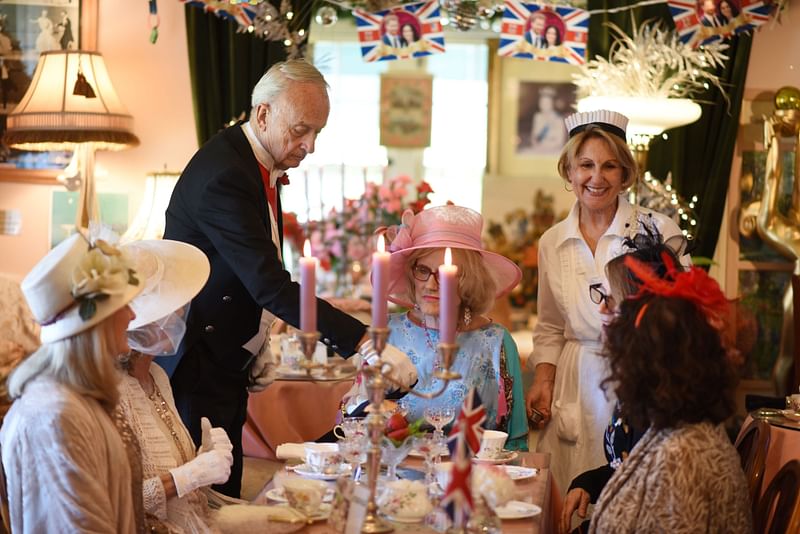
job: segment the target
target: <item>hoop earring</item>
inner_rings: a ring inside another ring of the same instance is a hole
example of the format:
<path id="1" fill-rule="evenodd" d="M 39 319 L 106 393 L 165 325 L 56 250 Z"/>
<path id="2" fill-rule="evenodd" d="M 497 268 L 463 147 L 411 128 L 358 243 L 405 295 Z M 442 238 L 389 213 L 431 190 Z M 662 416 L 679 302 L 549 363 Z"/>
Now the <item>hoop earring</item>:
<path id="1" fill-rule="evenodd" d="M 564 189 L 568 192 L 572 192 L 573 190 L 574 189 L 570 188 L 570 182 L 565 181 L 564 184 Z"/>

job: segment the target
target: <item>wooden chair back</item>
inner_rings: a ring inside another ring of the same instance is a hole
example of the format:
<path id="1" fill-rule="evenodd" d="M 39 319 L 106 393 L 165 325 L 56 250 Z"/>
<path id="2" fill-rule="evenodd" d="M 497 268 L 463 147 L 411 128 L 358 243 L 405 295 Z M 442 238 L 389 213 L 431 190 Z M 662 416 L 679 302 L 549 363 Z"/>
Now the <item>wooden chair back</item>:
<path id="1" fill-rule="evenodd" d="M 800 460 L 791 460 L 782 467 L 772 480 L 759 501 L 754 519 L 754 529 L 757 534 L 800 534 Z"/>
<path id="2" fill-rule="evenodd" d="M 737 438 L 735 446 L 740 455 L 742 468 L 746 476 L 753 514 L 755 514 L 757 504 L 759 500 L 766 464 L 767 454 L 770 442 L 770 425 L 762 419 L 753 419 Z"/>

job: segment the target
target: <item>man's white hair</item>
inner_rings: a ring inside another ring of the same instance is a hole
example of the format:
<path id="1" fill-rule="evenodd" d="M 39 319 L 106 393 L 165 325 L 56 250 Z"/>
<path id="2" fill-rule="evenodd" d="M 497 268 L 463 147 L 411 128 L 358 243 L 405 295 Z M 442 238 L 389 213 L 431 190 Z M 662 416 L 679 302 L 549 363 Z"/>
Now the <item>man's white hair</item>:
<path id="1" fill-rule="evenodd" d="M 316 84 L 321 88 L 327 91 L 328 85 L 323 76 L 315 66 L 303 59 L 294 59 L 275 64 L 264 74 L 254 87 L 251 98 L 251 107 L 255 108 L 258 104 L 271 102 L 286 89 L 290 82 L 309 83 Z"/>

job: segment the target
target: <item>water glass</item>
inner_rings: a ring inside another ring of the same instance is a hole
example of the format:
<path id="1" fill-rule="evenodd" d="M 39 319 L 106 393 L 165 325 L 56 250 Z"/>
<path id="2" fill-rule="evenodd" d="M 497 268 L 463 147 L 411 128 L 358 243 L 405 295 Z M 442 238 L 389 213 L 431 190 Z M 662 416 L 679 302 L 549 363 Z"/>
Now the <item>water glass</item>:
<path id="1" fill-rule="evenodd" d="M 440 440 L 444 438 L 443 428 L 453 420 L 455 416 L 455 409 L 451 407 L 431 407 L 425 409 L 424 414 L 425 420 L 435 428 L 434 435 L 438 437 Z"/>
<path id="2" fill-rule="evenodd" d="M 367 461 L 367 454 L 370 444 L 365 434 L 358 435 L 354 434 L 343 439 L 338 442 L 340 451 L 344 459 L 351 467 L 353 480 L 357 482 L 360 474 L 360 466 Z"/>

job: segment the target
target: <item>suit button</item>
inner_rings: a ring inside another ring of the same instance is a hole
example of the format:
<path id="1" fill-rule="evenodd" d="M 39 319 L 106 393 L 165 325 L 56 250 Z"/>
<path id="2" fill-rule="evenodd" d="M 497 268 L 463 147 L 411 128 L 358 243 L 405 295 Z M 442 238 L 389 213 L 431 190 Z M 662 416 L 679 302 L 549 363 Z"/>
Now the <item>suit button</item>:
<path id="1" fill-rule="evenodd" d="M 226 295 L 222 297 L 223 302 L 228 303 L 229 303 L 232 301 L 232 297 L 228 295 Z"/>
<path id="2" fill-rule="evenodd" d="M 213 325 L 208 325 L 204 327 L 204 331 L 207 333 L 212 333 L 216 330 L 215 329 Z"/>
<path id="3" fill-rule="evenodd" d="M 338 349 L 338 345 L 337 345 L 333 344 L 335 345 L 331 345 L 331 347 L 333 350 L 337 350 Z"/>
<path id="4" fill-rule="evenodd" d="M 324 338 L 323 341 L 324 344 L 330 344 L 330 339 L 328 338 Z"/>

